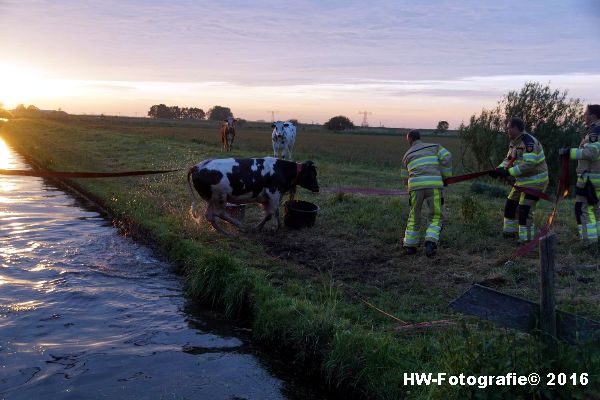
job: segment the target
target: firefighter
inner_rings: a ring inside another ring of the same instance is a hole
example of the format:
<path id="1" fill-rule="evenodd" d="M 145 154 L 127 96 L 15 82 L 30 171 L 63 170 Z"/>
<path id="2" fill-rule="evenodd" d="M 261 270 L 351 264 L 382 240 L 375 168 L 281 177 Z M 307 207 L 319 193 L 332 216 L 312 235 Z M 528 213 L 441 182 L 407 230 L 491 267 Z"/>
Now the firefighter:
<path id="1" fill-rule="evenodd" d="M 592 245 L 597 243 L 600 230 L 600 208 L 597 200 L 600 195 L 600 144 L 599 140 L 600 134 L 600 105 L 587 105 L 584 115 L 585 123 L 587 127 L 585 135 L 578 148 L 561 148 L 559 153 L 574 160 L 578 160 L 577 171 L 575 214 L 580 238 L 585 244 Z"/>
<path id="2" fill-rule="evenodd" d="M 443 206 L 444 202 L 443 193 L 444 184 L 443 179 L 452 176 L 451 153 L 439 144 L 425 143 L 421 141 L 419 130 L 412 130 L 405 136 L 410 146 L 402 160 L 401 177 L 409 192 L 409 198 L 410 210 L 403 242 L 405 254 L 410 255 L 416 254 L 418 246 L 420 242 L 421 212 L 424 202 L 428 206 L 428 224 L 425 235 L 425 250 L 427 257 L 435 256 L 443 221 Z"/>
<path id="3" fill-rule="evenodd" d="M 517 237 L 521 244 L 529 241 L 534 237 L 533 212 L 539 199 L 534 192 L 543 192 L 548 184 L 548 171 L 543 148 L 540 142 L 533 136 L 525 131 L 522 119 L 513 116 L 507 124 L 507 135 L 510 140 L 509 149 L 506 157 L 496 169 L 489 174 L 494 178 L 506 178 L 510 176 L 515 177 L 515 183 L 509 194 L 505 204 L 503 230 L 504 238 Z M 534 193 L 523 193 L 514 188 L 519 187 L 532 189 Z"/>

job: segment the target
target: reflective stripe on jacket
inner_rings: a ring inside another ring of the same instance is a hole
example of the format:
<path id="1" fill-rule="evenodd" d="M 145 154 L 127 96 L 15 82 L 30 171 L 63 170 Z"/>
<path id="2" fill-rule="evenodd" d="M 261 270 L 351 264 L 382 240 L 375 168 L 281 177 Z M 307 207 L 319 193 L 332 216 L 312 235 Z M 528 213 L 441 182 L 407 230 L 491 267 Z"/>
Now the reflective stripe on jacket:
<path id="1" fill-rule="evenodd" d="M 452 162 L 451 153 L 440 144 L 425 143 L 420 140 L 415 140 L 404 156 L 402 162 L 401 177 L 407 186 L 409 191 L 412 190 L 428 188 L 439 188 L 443 187 L 443 179 L 452 176 Z"/>
<path id="2" fill-rule="evenodd" d="M 571 159 L 578 160 L 577 169 L 578 178 L 576 186 L 581 188 L 585 186 L 588 177 L 596 188 L 600 188 L 600 142 L 598 141 L 600 137 L 600 119 L 592 124 L 588 128 L 585 136 L 582 140 L 578 148 L 572 148 L 569 155 Z"/>
<path id="3" fill-rule="evenodd" d="M 508 167 L 513 159 L 512 167 L 508 169 L 510 175 L 516 178 L 515 185 L 523 187 L 530 187 L 543 190 L 548 183 L 548 170 L 542 145 L 535 137 L 528 133 L 523 132 L 520 136 L 510 141 L 508 153 L 506 157 L 499 166 L 504 168 Z"/>

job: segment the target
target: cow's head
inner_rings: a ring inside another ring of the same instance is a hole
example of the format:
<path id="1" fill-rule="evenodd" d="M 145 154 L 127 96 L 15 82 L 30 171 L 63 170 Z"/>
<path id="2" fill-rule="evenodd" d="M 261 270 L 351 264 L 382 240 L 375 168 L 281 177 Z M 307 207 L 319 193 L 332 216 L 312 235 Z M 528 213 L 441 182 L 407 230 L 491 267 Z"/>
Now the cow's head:
<path id="1" fill-rule="evenodd" d="M 225 119 L 224 120 L 224 124 L 227 125 L 228 128 L 234 128 L 235 126 L 236 119 L 230 116 Z"/>
<path id="2" fill-rule="evenodd" d="M 289 123 L 287 122 L 277 121 L 272 124 L 273 129 L 274 128 L 273 132 L 273 136 L 279 140 L 283 138 L 284 136 L 284 132 L 287 127 L 289 127 Z"/>
<path id="3" fill-rule="evenodd" d="M 319 192 L 319 187 L 317 179 L 317 171 L 315 166 L 312 161 L 307 161 L 303 163 L 299 173 L 298 180 L 298 184 L 302 187 L 311 191 L 315 192 Z"/>

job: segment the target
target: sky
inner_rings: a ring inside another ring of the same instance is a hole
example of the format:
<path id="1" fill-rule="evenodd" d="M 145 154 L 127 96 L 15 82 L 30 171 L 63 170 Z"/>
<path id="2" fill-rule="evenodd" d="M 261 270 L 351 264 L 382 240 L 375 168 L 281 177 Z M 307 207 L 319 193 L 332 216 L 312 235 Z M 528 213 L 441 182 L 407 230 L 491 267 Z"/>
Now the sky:
<path id="1" fill-rule="evenodd" d="M 231 107 L 235 116 L 251 120 L 270 120 L 272 110 L 276 118 L 321 123 L 336 115 L 346 115 L 358 125 L 363 120 L 360 111 L 369 111 L 370 126 L 434 128 L 439 120 L 449 121 L 451 129 L 485 108 L 492 108 L 508 91 L 520 89 L 528 81 L 538 81 L 589 103 L 600 103 L 600 1 L 592 0 L 417 1 L 224 1 L 55 1 L 0 0 L 0 100 L 5 108 L 33 104 L 42 109 L 59 109 L 73 113 L 145 116 L 152 104 L 208 109 L 216 105 Z"/>

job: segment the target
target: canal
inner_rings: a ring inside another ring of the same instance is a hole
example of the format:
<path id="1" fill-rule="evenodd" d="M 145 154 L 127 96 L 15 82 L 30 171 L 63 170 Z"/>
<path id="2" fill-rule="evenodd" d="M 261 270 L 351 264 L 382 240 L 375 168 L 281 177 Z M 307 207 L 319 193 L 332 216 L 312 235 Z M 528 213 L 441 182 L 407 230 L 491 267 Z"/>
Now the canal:
<path id="1" fill-rule="evenodd" d="M 0 176 L 0 399 L 320 399 L 325 397 L 313 385 L 300 382 L 289 369 L 287 361 L 265 353 L 253 343 L 247 329 L 190 303 L 183 295 L 183 283 L 168 264 L 157 259 L 149 249 L 118 233 L 92 203 L 61 190 L 41 178 Z M 28 169 L 27 162 L 0 139 L 0 169 Z"/>

